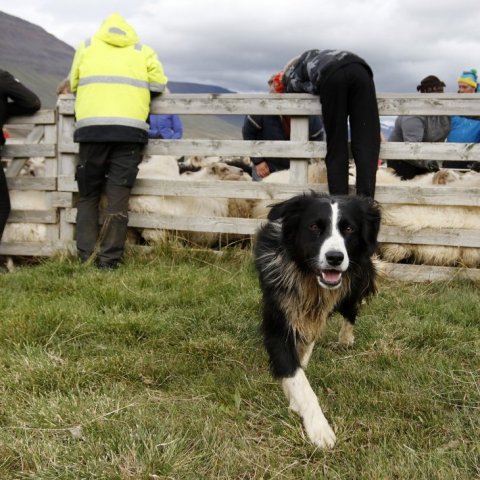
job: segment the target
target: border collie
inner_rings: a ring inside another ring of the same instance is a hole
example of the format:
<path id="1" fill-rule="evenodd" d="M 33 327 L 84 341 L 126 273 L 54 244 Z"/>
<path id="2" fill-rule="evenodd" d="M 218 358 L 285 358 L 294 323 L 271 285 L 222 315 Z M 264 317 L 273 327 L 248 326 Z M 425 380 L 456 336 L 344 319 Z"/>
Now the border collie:
<path id="1" fill-rule="evenodd" d="M 375 250 L 380 223 L 380 207 L 372 199 L 354 196 L 332 196 L 311 192 L 296 196 L 273 206 L 268 214 L 268 222 L 259 229 L 254 252 L 256 268 L 258 272 L 263 296 L 263 320 L 262 325 L 264 344 L 269 357 L 271 371 L 274 377 L 280 379 L 291 409 L 301 415 L 308 438 L 319 447 L 333 447 L 336 438 L 322 411 L 317 398 L 304 373 L 315 343 L 322 335 L 327 319 L 333 312 L 338 311 L 344 318 L 339 335 L 339 342 L 346 346 L 353 345 L 353 327 L 361 300 L 375 293 L 375 270 L 371 257 Z"/>

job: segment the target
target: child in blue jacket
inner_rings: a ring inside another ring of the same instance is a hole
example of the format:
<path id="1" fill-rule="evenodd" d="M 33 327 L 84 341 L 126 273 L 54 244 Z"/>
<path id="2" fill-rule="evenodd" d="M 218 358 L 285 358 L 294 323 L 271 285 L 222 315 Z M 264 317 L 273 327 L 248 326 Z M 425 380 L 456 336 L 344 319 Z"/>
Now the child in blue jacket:
<path id="1" fill-rule="evenodd" d="M 181 120 L 179 116 L 174 114 L 170 115 L 151 114 L 150 119 L 149 138 L 164 139 L 180 139 L 183 135 L 183 128 Z"/>

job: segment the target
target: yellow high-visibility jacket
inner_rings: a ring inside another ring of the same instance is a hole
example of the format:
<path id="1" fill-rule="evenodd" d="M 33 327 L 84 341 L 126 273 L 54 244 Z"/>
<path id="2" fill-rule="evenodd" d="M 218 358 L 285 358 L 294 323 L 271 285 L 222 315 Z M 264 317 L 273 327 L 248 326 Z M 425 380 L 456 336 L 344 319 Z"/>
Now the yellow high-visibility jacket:
<path id="1" fill-rule="evenodd" d="M 78 142 L 113 141 L 136 142 L 146 143 L 148 139 L 148 126 L 146 122 L 149 112 L 151 93 L 163 93 L 168 80 L 155 52 L 150 47 L 141 44 L 135 31 L 120 14 L 112 14 L 103 23 L 94 36 L 81 44 L 75 53 L 70 74 L 71 90 L 76 94 L 75 107 L 76 122 L 74 139 Z"/>

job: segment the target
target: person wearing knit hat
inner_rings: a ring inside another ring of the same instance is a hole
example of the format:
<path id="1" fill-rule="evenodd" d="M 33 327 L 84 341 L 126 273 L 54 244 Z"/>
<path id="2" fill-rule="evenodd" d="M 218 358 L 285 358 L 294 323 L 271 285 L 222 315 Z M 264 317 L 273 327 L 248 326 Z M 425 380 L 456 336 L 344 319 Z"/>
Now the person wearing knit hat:
<path id="1" fill-rule="evenodd" d="M 461 76 L 457 79 L 458 85 L 458 93 L 474 93 L 478 91 L 478 84 L 477 69 L 470 69 L 472 70 L 462 72 Z"/>
<path id="2" fill-rule="evenodd" d="M 480 118 L 477 116 L 464 116 L 456 115 L 451 117 L 451 129 L 446 141 L 456 143 L 480 143 Z M 462 73 L 457 80 L 458 84 L 458 93 L 476 93 L 478 89 L 477 69 L 471 69 Z M 462 169 L 469 168 L 473 168 L 475 162 L 467 163 L 463 161 L 446 161 L 442 163 L 444 168 L 458 168 Z"/>
<path id="3" fill-rule="evenodd" d="M 450 116 L 418 116 L 399 116 L 395 121 L 394 127 L 389 137 L 388 141 L 393 142 L 444 142 L 449 133 L 451 125 L 451 120 Z M 440 169 L 437 161 L 424 162 L 415 160 L 387 160 L 387 166 L 393 169 L 398 176 L 403 180 L 407 180 L 419 175 Z M 429 75 L 421 80 L 420 84 L 417 87 L 417 91 L 421 93 L 443 93 L 446 84 L 434 75 Z"/>
<path id="4" fill-rule="evenodd" d="M 433 75 L 430 75 L 422 79 L 420 83 L 417 87 L 417 91 L 421 93 L 443 93 L 444 91 L 445 83 L 437 77 Z"/>

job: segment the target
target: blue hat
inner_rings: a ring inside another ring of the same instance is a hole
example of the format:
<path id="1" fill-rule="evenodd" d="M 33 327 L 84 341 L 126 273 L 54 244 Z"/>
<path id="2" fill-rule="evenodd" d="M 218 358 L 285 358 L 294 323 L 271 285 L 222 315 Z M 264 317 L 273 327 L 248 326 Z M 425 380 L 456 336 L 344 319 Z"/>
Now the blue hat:
<path id="1" fill-rule="evenodd" d="M 461 76 L 457 79 L 457 82 L 460 82 L 465 83 L 469 85 L 474 88 L 477 88 L 478 84 L 477 71 L 476 69 L 470 69 L 472 70 L 462 72 Z"/>

